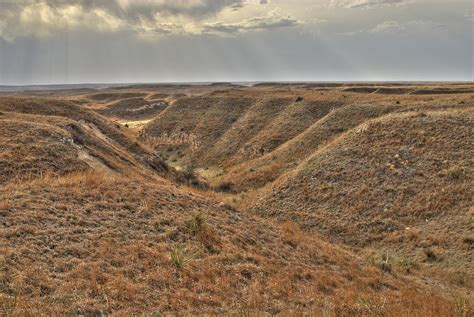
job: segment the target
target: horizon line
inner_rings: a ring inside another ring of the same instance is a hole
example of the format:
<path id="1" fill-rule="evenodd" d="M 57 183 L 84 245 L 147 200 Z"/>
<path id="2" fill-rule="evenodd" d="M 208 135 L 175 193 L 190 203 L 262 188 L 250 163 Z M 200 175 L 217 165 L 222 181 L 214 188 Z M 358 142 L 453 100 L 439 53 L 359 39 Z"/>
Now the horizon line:
<path id="1" fill-rule="evenodd" d="M 89 82 L 67 83 L 41 83 L 19 84 L 0 84 L 0 87 L 8 88 L 21 87 L 43 87 L 66 86 L 115 86 L 126 85 L 130 86 L 139 85 L 179 85 L 186 84 L 191 85 L 226 84 L 239 84 L 243 83 L 252 84 L 270 83 L 283 84 L 333 83 L 414 83 L 463 83 L 470 84 L 474 83 L 474 80 L 396 80 L 245 80 L 233 81 L 219 80 L 217 81 L 156 81 L 134 82 Z"/>

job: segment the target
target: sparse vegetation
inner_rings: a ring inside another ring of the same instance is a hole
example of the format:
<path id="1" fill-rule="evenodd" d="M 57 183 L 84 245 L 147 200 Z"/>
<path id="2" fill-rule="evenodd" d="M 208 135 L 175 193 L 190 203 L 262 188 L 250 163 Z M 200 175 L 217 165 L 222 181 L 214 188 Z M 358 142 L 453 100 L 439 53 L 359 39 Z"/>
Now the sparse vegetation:
<path id="1" fill-rule="evenodd" d="M 133 86 L 81 93 L 37 92 L 50 98 L 0 96 L 0 316 L 119 315 L 150 314 L 217 315 L 246 314 L 352 316 L 471 316 L 473 311 L 472 238 L 472 145 L 474 100 L 470 84 L 419 87 L 407 84 L 391 87 L 386 84 L 321 86 L 316 83 L 243 87 L 228 85 Z"/>
<path id="2" fill-rule="evenodd" d="M 196 235 L 202 231 L 204 227 L 206 220 L 204 214 L 200 212 L 196 212 L 191 216 L 189 220 L 187 220 L 185 225 L 187 230 L 188 230 L 191 234 Z"/>
<path id="3" fill-rule="evenodd" d="M 171 250 L 170 253 L 170 257 L 173 264 L 178 271 L 183 271 L 189 268 L 189 267 L 194 259 L 196 259 L 198 255 L 198 251 L 189 250 L 186 248 L 181 246 L 177 246 Z"/>

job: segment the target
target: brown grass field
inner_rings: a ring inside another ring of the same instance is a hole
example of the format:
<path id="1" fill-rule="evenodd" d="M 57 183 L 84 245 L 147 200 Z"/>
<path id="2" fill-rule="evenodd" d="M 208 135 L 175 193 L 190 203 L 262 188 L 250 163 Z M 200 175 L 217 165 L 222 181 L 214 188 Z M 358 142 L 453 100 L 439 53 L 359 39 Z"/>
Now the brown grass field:
<path id="1" fill-rule="evenodd" d="M 248 316 L 474 316 L 474 85 L 470 83 L 340 83 L 260 84 L 249 87 L 222 83 L 209 85 L 140 85 L 112 88 L 3 92 L 0 98 L 0 316 L 110 316 L 215 315 Z"/>

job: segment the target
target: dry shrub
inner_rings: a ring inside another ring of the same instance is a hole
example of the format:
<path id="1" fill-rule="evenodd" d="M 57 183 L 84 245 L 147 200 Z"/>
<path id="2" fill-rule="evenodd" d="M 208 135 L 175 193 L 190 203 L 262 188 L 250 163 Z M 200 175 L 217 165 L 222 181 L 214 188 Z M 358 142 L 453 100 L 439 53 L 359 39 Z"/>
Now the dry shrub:
<path id="1" fill-rule="evenodd" d="M 196 235 L 200 233 L 204 228 L 206 222 L 206 218 L 204 214 L 201 212 L 196 212 L 186 221 L 185 226 L 188 232 L 192 234 L 192 235 Z"/>
<path id="2" fill-rule="evenodd" d="M 474 243 L 474 235 L 470 236 L 466 236 L 462 238 L 462 242 L 470 246 L 472 246 Z"/>
<path id="3" fill-rule="evenodd" d="M 152 209 L 152 205 L 153 203 L 151 199 L 149 198 L 148 198 L 141 200 L 138 209 L 139 212 L 144 214 L 150 212 Z"/>
<path id="4" fill-rule="evenodd" d="M 187 270 L 191 265 L 194 259 L 195 260 L 199 255 L 199 251 L 198 251 L 181 246 L 178 245 L 170 250 L 170 258 L 172 263 L 177 270 L 179 272 Z"/>
<path id="5" fill-rule="evenodd" d="M 431 248 L 424 248 L 423 251 L 426 257 L 426 260 L 430 262 L 434 262 L 434 261 L 438 260 L 438 257 L 434 250 Z"/>

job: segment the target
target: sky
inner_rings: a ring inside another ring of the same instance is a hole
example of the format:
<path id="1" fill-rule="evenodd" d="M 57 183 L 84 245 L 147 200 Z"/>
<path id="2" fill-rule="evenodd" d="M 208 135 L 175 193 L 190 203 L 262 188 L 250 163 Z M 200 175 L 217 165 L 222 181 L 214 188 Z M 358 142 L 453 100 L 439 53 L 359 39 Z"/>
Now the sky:
<path id="1" fill-rule="evenodd" d="M 0 85 L 173 82 L 312 81 L 473 81 L 473 53 L 474 9 L 472 0 L 129 0 L 0 0 Z"/>

